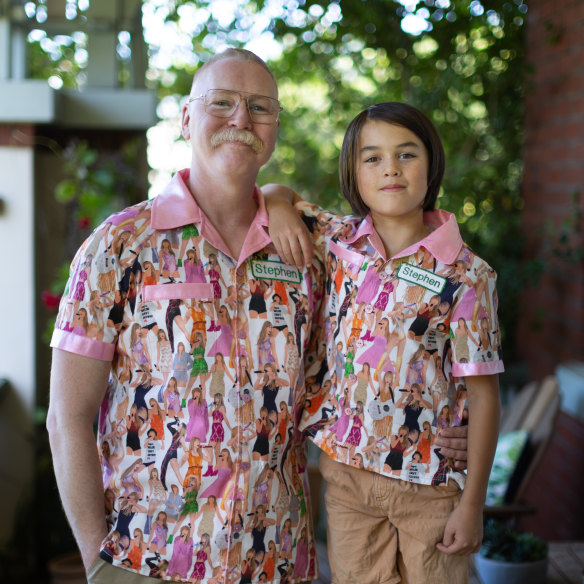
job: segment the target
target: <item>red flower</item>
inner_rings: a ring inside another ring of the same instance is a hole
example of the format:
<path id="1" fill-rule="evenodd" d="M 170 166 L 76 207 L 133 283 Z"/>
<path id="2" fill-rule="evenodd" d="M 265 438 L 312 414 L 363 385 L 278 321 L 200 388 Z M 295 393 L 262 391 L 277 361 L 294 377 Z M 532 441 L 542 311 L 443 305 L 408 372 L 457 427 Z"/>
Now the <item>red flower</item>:
<path id="1" fill-rule="evenodd" d="M 78 227 L 82 229 L 86 229 L 90 227 L 90 219 L 86 216 L 80 216 L 78 220 Z"/>
<path id="2" fill-rule="evenodd" d="M 44 305 L 47 310 L 52 311 L 56 310 L 58 308 L 61 298 L 61 294 L 55 294 L 48 290 L 44 290 L 42 293 L 42 300 Z"/>

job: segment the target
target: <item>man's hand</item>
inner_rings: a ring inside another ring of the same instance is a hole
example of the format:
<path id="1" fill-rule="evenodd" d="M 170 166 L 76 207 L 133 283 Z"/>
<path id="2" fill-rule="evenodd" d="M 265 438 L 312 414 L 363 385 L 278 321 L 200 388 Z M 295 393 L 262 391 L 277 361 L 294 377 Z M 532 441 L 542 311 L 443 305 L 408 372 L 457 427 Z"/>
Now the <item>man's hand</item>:
<path id="1" fill-rule="evenodd" d="M 456 470 L 465 470 L 467 467 L 468 443 L 467 439 L 468 431 L 468 426 L 457 426 L 443 429 L 440 434 L 436 439 L 434 445 L 439 446 L 442 454 L 448 458 L 452 458 L 455 462 L 454 466 Z"/>

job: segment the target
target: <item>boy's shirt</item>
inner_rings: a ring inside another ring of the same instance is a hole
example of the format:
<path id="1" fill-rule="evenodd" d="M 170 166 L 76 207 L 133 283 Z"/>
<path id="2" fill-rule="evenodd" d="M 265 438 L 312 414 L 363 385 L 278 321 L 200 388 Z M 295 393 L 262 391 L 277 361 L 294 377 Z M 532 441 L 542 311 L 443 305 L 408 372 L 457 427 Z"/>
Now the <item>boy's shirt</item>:
<path id="1" fill-rule="evenodd" d="M 467 423 L 465 376 L 498 374 L 503 371 L 497 311 L 496 272 L 463 242 L 454 215 L 441 210 L 424 213 L 424 222 L 430 232 L 424 239 L 386 260 L 383 245 L 369 215 L 363 219 L 335 215 L 303 201 L 295 206 L 309 225 L 327 226 L 314 229 L 316 254 L 326 259 L 327 273 L 325 284 L 324 318 L 333 325 L 325 328 L 328 371 L 321 382 L 329 381 L 331 388 L 326 394 L 319 409 L 305 408 L 300 426 L 314 442 L 337 461 L 349 464 L 349 458 L 374 446 L 381 454 L 377 463 L 368 469 L 387 476 L 421 484 L 440 485 L 452 477 L 462 488 L 466 475 L 447 468 L 431 444 L 442 428 Z M 421 472 L 408 472 L 407 467 L 422 442 L 429 453 L 429 467 Z M 429 442 L 420 435 L 429 425 L 432 437 Z M 326 445 L 332 437 L 339 446 L 331 451 Z"/>

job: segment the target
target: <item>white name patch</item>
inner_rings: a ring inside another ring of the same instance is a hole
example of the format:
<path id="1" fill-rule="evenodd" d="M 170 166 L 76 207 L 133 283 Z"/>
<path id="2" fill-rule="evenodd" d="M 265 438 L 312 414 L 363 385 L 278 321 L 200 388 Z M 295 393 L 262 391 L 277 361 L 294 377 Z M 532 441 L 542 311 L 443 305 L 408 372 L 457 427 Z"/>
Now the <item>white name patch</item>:
<path id="1" fill-rule="evenodd" d="M 285 264 L 281 262 L 271 261 L 251 261 L 251 270 L 254 277 L 258 279 L 262 278 L 282 281 L 296 284 L 300 284 L 302 280 L 300 272 L 296 267 Z"/>
<path id="2" fill-rule="evenodd" d="M 437 294 L 441 293 L 445 286 L 446 282 L 446 278 L 424 269 L 406 263 L 402 263 L 399 268 L 397 273 L 397 277 L 402 280 L 418 285 L 432 291 Z"/>

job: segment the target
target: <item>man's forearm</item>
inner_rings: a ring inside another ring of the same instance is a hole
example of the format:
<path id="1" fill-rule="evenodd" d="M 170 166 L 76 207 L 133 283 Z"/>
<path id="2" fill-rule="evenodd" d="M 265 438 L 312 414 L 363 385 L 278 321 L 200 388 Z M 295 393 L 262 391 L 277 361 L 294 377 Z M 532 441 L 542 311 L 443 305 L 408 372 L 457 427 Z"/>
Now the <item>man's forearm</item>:
<path id="1" fill-rule="evenodd" d="M 68 423 L 64 426 L 52 429 L 49 433 L 55 473 L 58 487 L 64 509 L 80 551 L 87 571 L 99 554 L 100 545 L 107 534 L 104 506 L 104 494 L 102 486 L 102 479 L 95 438 L 90 427 Z"/>
<path id="2" fill-rule="evenodd" d="M 96 441 L 93 432 L 93 421 L 105 394 L 110 363 L 85 357 L 54 348 L 51 372 L 50 400 L 47 423 L 55 473 L 64 509 L 78 544 L 86 570 L 98 556 L 100 544 L 107 533 L 105 518 L 103 485 Z"/>

